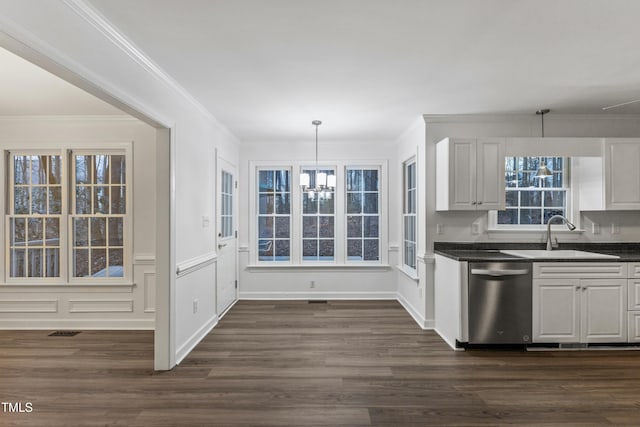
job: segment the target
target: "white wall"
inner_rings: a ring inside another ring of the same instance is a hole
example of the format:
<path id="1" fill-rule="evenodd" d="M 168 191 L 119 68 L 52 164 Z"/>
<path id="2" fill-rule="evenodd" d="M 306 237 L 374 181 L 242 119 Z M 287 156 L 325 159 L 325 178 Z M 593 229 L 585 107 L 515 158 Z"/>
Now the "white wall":
<path id="1" fill-rule="evenodd" d="M 155 159 L 155 129 L 136 119 L 124 117 L 76 117 L 0 118 L 0 150 L 46 148 L 49 144 L 66 143 L 81 147 L 86 144 L 119 142 L 132 143 L 133 176 L 132 180 L 134 234 L 133 239 L 133 286 L 120 286 L 98 285 L 94 288 L 90 286 L 62 285 L 40 285 L 36 283 L 20 285 L 0 285 L 3 304 L 0 308 L 0 328 L 11 329 L 48 329 L 63 328 L 86 329 L 154 329 L 155 306 L 155 213 L 154 208 L 156 172 L 154 163 L 147 159 Z M 5 259 L 5 244 L 0 246 L 0 259 Z M 5 187 L 5 177 L 0 177 L 0 185 Z"/>
<path id="2" fill-rule="evenodd" d="M 162 164 L 158 171 L 164 173 L 171 169 L 172 179 L 168 191 L 175 197 L 173 213 L 161 217 L 173 218 L 171 231 L 163 235 L 158 243 L 169 248 L 168 274 L 158 275 L 157 282 L 159 292 L 156 328 L 156 355 L 156 369 L 169 369 L 196 344 L 217 321 L 216 304 L 211 295 L 215 285 L 215 268 L 211 261 L 215 259 L 216 221 L 212 220 L 209 228 L 202 228 L 202 216 L 215 217 L 215 153 L 237 164 L 238 152 L 236 139 L 187 93 L 134 46 L 123 41 L 121 33 L 100 18 L 88 4 L 81 1 L 71 2 L 26 0 L 22 1 L 0 0 L 0 45 L 38 64 L 95 95 L 160 128 L 171 128 L 171 164 Z M 202 265 L 204 272 L 183 275 L 177 279 L 176 268 L 182 265 L 193 265 L 194 260 Z M 192 312 L 192 297 L 199 298 L 199 313 Z"/>
<path id="3" fill-rule="evenodd" d="M 310 298 L 331 299 L 341 298 L 378 299 L 396 299 L 396 274 L 392 266 L 396 265 L 399 245 L 398 238 L 396 199 L 386 198 L 390 193 L 386 189 L 382 189 L 383 203 L 390 205 L 387 221 L 389 225 L 388 248 L 381 247 L 381 251 L 387 251 L 389 267 L 319 267 L 315 266 L 269 267 L 251 267 L 251 240 L 249 234 L 250 222 L 255 220 L 250 214 L 250 204 L 256 203 L 249 191 L 250 180 L 254 179 L 249 163 L 255 161 L 267 162 L 271 161 L 284 163 L 300 161 L 306 164 L 313 164 L 315 160 L 315 143 L 313 137 L 313 128 L 310 124 L 310 141 L 295 143 L 245 143 L 241 144 L 240 183 L 240 194 L 245 195 L 240 200 L 240 222 L 239 245 L 240 274 L 239 289 L 240 298 L 265 298 L 306 299 Z M 387 179 L 389 188 L 395 188 L 398 174 L 393 143 L 376 141 L 364 143 L 344 142 L 323 142 L 320 133 L 319 142 L 319 159 L 324 162 L 375 161 L 384 160 L 388 165 Z M 315 281 L 315 288 L 310 289 L 311 280 Z M 292 233 L 292 239 L 301 237 Z M 292 203 L 300 202 L 294 199 Z"/>
<path id="4" fill-rule="evenodd" d="M 426 180 L 427 172 L 425 152 L 425 127 L 423 119 L 419 118 L 396 140 L 396 161 L 398 169 L 396 182 L 392 192 L 395 199 L 392 205 L 398 217 L 396 225 L 400 249 L 396 274 L 398 299 L 421 327 L 428 328 L 433 326 L 433 322 L 428 320 L 427 313 L 433 312 L 433 301 L 425 296 L 433 293 L 433 289 L 427 289 L 427 273 L 433 269 L 433 257 L 426 254 L 426 224 L 425 205 L 427 184 Z M 416 275 L 406 274 L 402 267 L 403 261 L 402 257 L 403 233 L 402 228 L 403 184 L 402 169 L 403 163 L 412 157 L 416 159 L 418 192 L 417 209 L 418 226 L 417 235 L 417 262 Z"/>

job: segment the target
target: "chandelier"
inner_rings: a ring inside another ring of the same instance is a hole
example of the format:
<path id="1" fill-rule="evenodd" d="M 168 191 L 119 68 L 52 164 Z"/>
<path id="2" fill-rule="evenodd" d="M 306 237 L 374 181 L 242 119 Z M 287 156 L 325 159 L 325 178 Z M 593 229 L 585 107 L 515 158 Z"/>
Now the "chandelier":
<path id="1" fill-rule="evenodd" d="M 317 193 L 320 198 L 329 198 L 336 185 L 336 177 L 333 173 L 329 175 L 325 172 L 321 172 L 318 167 L 318 126 L 323 123 L 319 120 L 313 120 L 311 124 L 315 126 L 315 182 L 313 187 L 310 186 L 311 178 L 309 173 L 305 172 L 300 174 L 300 184 L 304 192 L 307 192 L 309 197 L 313 199 Z"/>

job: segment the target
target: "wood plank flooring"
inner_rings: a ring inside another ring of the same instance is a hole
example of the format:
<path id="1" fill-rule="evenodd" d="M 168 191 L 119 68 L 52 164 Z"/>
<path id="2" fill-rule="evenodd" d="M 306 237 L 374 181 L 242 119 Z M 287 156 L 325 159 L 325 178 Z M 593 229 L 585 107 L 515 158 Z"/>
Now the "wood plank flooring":
<path id="1" fill-rule="evenodd" d="M 178 367 L 169 372 L 152 372 L 153 333 L 134 331 L 85 331 L 74 337 L 47 337 L 48 331 L 0 331 L 0 402 L 32 402 L 32 413 L 7 413 L 0 408 L 0 426 L 200 426 L 402 426 L 571 425 L 575 426 L 640 425 L 640 351 L 487 351 L 452 352 L 433 331 L 422 331 L 396 301 L 331 301 L 327 303 L 242 301 L 236 304 L 199 346 Z"/>

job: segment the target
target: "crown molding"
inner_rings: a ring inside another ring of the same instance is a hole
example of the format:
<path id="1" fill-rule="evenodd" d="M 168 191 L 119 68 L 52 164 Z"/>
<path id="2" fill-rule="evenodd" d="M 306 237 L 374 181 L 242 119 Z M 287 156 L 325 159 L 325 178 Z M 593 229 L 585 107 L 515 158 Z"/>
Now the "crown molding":
<path id="1" fill-rule="evenodd" d="M 98 12 L 94 7 L 84 0 L 61 0 L 64 4 L 95 29 L 101 33 L 113 44 L 137 63 L 150 74 L 180 95 L 202 114 L 210 120 L 221 130 L 235 141 L 239 143 L 239 139 L 206 108 L 172 77 L 158 65 L 130 40 L 117 28 Z"/>
<path id="2" fill-rule="evenodd" d="M 505 114 L 423 114 L 424 122 L 428 124 L 437 123 L 474 122 L 498 122 L 506 120 L 513 120 L 515 119 L 540 121 L 539 117 L 533 114 L 512 113 L 514 114 L 503 113 Z M 592 121 L 593 120 L 631 120 L 636 121 L 640 120 L 640 115 L 634 114 L 566 114 L 559 113 L 545 115 L 545 121 L 552 121 L 556 119 L 564 120 L 571 119 Z"/>
<path id="3" fill-rule="evenodd" d="M 0 116 L 0 122 L 26 122 L 39 121 L 62 122 L 67 122 L 71 121 L 76 122 L 140 122 L 140 120 L 132 116 L 123 114 L 121 115 L 10 115 Z"/>

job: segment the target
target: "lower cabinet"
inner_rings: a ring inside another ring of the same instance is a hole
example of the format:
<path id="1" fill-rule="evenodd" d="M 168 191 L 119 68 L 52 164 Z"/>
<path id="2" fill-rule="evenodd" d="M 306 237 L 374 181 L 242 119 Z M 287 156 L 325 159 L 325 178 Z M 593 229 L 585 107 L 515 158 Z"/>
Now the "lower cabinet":
<path id="1" fill-rule="evenodd" d="M 640 341 L 640 263 L 629 263 L 628 272 L 629 277 L 628 282 L 628 341 L 636 343 Z"/>
<path id="2" fill-rule="evenodd" d="M 533 342 L 544 343 L 603 343 L 626 342 L 628 338 L 627 289 L 626 269 L 624 264 L 615 264 L 600 263 L 601 271 L 596 263 L 590 264 L 592 268 L 585 269 L 586 263 L 534 263 L 533 295 Z M 580 274 L 585 274 L 588 278 L 581 278 Z"/>

